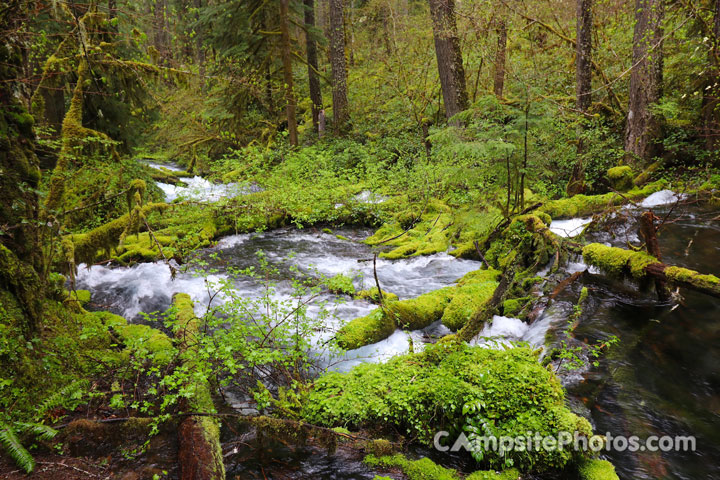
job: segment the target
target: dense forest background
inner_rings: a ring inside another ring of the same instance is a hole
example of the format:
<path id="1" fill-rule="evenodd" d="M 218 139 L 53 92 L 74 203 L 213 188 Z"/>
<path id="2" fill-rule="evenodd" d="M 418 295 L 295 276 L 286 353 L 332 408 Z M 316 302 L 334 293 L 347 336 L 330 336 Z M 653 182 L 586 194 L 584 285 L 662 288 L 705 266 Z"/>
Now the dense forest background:
<path id="1" fill-rule="evenodd" d="M 227 235 L 306 226 L 331 235 L 336 227 L 378 228 L 365 242 L 388 261 L 439 253 L 482 262 L 484 270 L 438 295 L 393 311 L 375 273 L 376 290 L 363 297 L 379 304 L 374 314 L 347 322 L 335 332 L 339 349 L 351 350 L 383 340 L 397 330 L 418 330 L 444 316 L 444 307 L 458 298 L 449 326 L 456 349 L 420 357 L 430 386 L 439 375 L 458 399 L 407 395 L 407 412 L 387 414 L 415 440 L 427 435 L 441 410 L 441 424 L 486 425 L 467 399 L 481 390 L 455 390 L 459 365 L 508 365 L 518 385 L 497 380 L 504 394 L 543 378 L 543 410 L 530 419 L 552 432 L 564 424 L 591 436 L 590 424 L 565 408 L 561 384 L 529 348 L 517 353 L 466 353 L 467 345 L 496 312 L 526 318 L 545 300 L 533 288 L 544 265 L 551 276 L 570 258 L 582 258 L 612 275 L 653 285 L 663 307 L 677 301 L 668 284 L 719 297 L 718 278 L 662 263 L 657 235 L 670 216 L 645 215 L 637 245 L 580 244 L 549 233 L 552 220 L 587 216 L 594 230 L 612 230 L 617 205 L 633 205 L 652 194 L 716 206 L 720 159 L 720 0 L 462 0 L 139 0 L 75 1 L 7 0 L 0 7 L 0 441 L 26 472 L 35 468 L 27 440 L 48 441 L 58 433 L 48 426 L 83 407 L 85 414 L 153 418 L 153 435 L 164 421 L 192 411 L 209 413 L 223 388 L 232 383 L 258 405 L 274 407 L 284 422 L 312 421 L 325 433 L 349 414 L 333 403 L 332 378 L 313 391 L 309 337 L 326 327 L 302 316 L 304 332 L 276 329 L 270 314 L 252 328 L 238 312 L 250 310 L 238 294 L 219 316 L 196 319 L 189 295 L 168 296 L 166 315 L 138 323 L 87 306 L 91 292 L 74 289 L 79 266 L 130 266 L 159 261 L 175 277 L 212 262 L 197 253 Z M 531 471 L 584 464 L 585 458 L 485 458 L 483 466 Z M 298 298 L 337 293 L 356 300 L 352 277 L 294 283 Z M 191 181 L 242 189 L 213 199 L 170 198 L 167 188 Z M 601 354 L 617 342 L 610 337 L 562 351 Z M 398 360 L 376 377 L 416 379 Z M 589 292 L 584 287 L 568 324 L 576 328 Z M 362 410 L 355 426 L 382 423 L 381 416 Z M 176 327 L 181 319 L 193 325 L 192 342 Z M 228 315 L 241 330 L 221 336 Z M 344 386 L 362 399 L 364 381 Z M 207 464 L 224 471 L 216 450 Z M 271 388 L 262 385 L 269 372 L 278 373 Z M 528 409 L 518 398 L 513 415 Z M 294 355 L 279 355 L 294 341 Z M 294 309 L 305 314 L 311 300 Z M 200 429 L 220 429 L 199 420 Z M 259 266 L 272 270 L 261 255 Z"/>

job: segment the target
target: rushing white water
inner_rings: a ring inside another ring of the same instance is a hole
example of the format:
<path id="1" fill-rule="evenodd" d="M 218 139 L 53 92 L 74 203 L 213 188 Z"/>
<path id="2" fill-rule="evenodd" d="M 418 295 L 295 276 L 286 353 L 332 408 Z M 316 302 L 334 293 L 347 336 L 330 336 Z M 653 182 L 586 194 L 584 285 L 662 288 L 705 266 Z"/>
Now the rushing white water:
<path id="1" fill-rule="evenodd" d="M 261 190 L 256 185 L 249 185 L 251 186 L 236 183 L 220 184 L 216 184 L 200 176 L 195 176 L 181 179 L 187 186 L 169 184 L 158 182 L 157 185 L 165 194 L 165 201 L 171 202 L 177 199 L 186 200 L 191 200 L 205 202 L 214 202 L 224 198 L 229 198 L 254 192 Z"/>
<path id="2" fill-rule="evenodd" d="M 659 206 L 664 205 L 672 204 L 682 199 L 686 196 L 682 194 L 677 194 L 670 190 L 662 190 L 652 194 L 644 199 L 639 205 L 644 208 L 650 208 Z"/>
<path id="3" fill-rule="evenodd" d="M 245 185 L 236 183 L 220 184 L 216 184 L 200 176 L 194 176 L 192 177 L 183 177 L 181 180 L 184 185 L 175 185 L 161 182 L 157 182 L 157 186 L 165 193 L 165 202 L 172 202 L 177 199 L 186 200 L 191 200 L 201 202 L 214 202 L 224 198 L 231 198 L 237 196 L 259 191 L 262 190 L 256 185 Z M 185 170 L 183 168 L 173 163 L 163 164 L 147 161 L 147 165 L 158 170 L 166 170 L 172 172 L 180 172 Z"/>
<path id="4" fill-rule="evenodd" d="M 163 164 L 150 161 L 147 161 L 146 164 L 152 168 L 163 171 L 163 169 L 171 171 L 175 171 L 177 172 L 184 171 L 184 169 L 176 164 L 171 163 Z"/>
<path id="5" fill-rule="evenodd" d="M 130 267 L 82 266 L 77 275 L 78 288 L 92 290 L 92 302 L 136 322 L 141 312 L 163 311 L 170 306 L 172 295 L 177 292 L 188 293 L 196 303 L 196 314 L 203 314 L 215 289 L 211 284 L 227 278 L 226 269 L 230 266 L 238 268 L 258 267 L 256 252 L 260 249 L 271 266 L 279 270 L 275 300 L 290 300 L 292 291 L 291 279 L 298 277 L 297 269 L 301 274 L 315 278 L 330 277 L 341 273 L 352 277 L 357 289 L 374 287 L 372 252 L 368 246 L 354 241 L 342 240 L 331 234 L 293 230 L 280 230 L 265 233 L 236 235 L 224 238 L 215 247 L 202 252 L 203 256 L 217 272 L 207 277 L 191 271 L 181 271 L 172 279 L 169 267 L 162 262 L 144 263 Z M 401 298 L 409 298 L 450 285 L 465 274 L 480 267 L 479 261 L 459 260 L 444 253 L 395 261 L 377 259 L 377 275 L 383 289 L 397 294 Z M 415 351 L 422 350 L 423 338 L 442 336 L 450 331 L 436 323 L 423 331 L 409 332 L 396 331 L 391 337 L 378 343 L 352 351 L 341 357 L 324 357 L 324 363 L 336 369 L 345 370 L 360 362 L 385 360 L 391 356 L 408 351 L 411 337 Z M 344 322 L 366 315 L 377 307 L 369 302 L 323 293 L 317 301 L 326 301 L 331 315 L 325 320 L 325 328 L 317 334 L 316 343 L 321 344 L 332 336 Z M 232 279 L 238 295 L 247 298 L 258 298 L 262 293 L 262 285 L 253 278 L 243 276 Z M 307 309 L 310 316 L 319 315 L 319 307 L 314 304 Z M 347 236 L 364 237 L 365 232 L 343 232 Z M 225 300 L 221 296 L 213 298 L 213 306 Z"/>
<path id="6" fill-rule="evenodd" d="M 581 234 L 585 226 L 589 224 L 592 220 L 592 216 L 587 218 L 575 218 L 563 220 L 553 220 L 550 225 L 550 230 L 557 235 L 562 237 L 569 238 L 574 237 Z"/>
<path id="7" fill-rule="evenodd" d="M 376 194 L 368 190 L 364 190 L 358 194 L 353 197 L 353 200 L 360 203 L 373 204 L 377 204 L 385 202 L 388 198 L 388 197 Z"/>

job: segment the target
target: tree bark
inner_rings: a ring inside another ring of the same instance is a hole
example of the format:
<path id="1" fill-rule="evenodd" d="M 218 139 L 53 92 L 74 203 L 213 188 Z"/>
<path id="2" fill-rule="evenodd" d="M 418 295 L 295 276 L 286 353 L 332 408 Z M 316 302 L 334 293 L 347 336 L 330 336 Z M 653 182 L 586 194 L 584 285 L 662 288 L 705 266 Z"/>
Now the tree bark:
<path id="1" fill-rule="evenodd" d="M 315 9 L 314 0 L 304 0 L 305 9 L 304 16 L 306 39 L 306 50 L 308 69 L 309 90 L 310 94 L 313 126 L 316 133 L 319 128 L 319 114 L 323 107 L 320 80 L 318 72 L 318 67 L 317 46 L 315 40 L 312 35 L 311 30 L 315 28 Z"/>
<path id="2" fill-rule="evenodd" d="M 586 115 L 591 103 L 592 43 L 592 0 L 577 0 L 576 18 L 577 22 L 576 35 L 576 108 L 582 115 Z M 578 128 L 577 157 L 566 191 L 571 196 L 585 191 L 583 156 L 585 146 L 582 137 L 582 123 L 584 119 L 581 119 L 581 123 Z"/>
<path id="3" fill-rule="evenodd" d="M 640 236 L 644 239 L 646 251 L 660 261 L 662 258 L 657 235 L 657 230 L 655 223 L 656 217 L 652 211 L 648 210 L 641 215 L 640 220 Z M 664 302 L 670 300 L 671 296 L 667 288 L 666 282 L 662 279 L 657 278 L 654 280 L 656 290 L 659 300 Z"/>
<path id="4" fill-rule="evenodd" d="M 577 26 L 576 33 L 577 37 L 576 46 L 576 91 L 577 97 L 576 101 L 577 109 L 584 114 L 587 112 L 591 104 L 591 82 L 592 60 L 592 0 L 577 0 Z"/>
<path id="5" fill-rule="evenodd" d="M 349 119 L 347 92 L 347 74 L 345 54 L 345 41 L 343 15 L 343 0 L 329 0 L 330 16 L 330 59 L 333 81 L 332 98 L 333 96 L 333 111 L 334 129 L 337 134 L 341 134 L 346 130 Z"/>
<path id="6" fill-rule="evenodd" d="M 201 87 L 204 91 L 205 83 L 205 69 L 206 57 L 205 50 L 203 46 L 202 37 L 198 32 L 195 32 L 195 52 L 196 62 L 198 66 L 198 71 L 201 83 Z M 194 0 L 194 5 L 197 10 L 196 19 L 200 20 L 200 10 L 203 6 L 202 0 Z"/>
<path id="7" fill-rule="evenodd" d="M 663 18 L 663 0 L 636 0 L 636 19 L 633 43 L 633 67 L 630 80 L 629 105 L 625 134 L 625 150 L 630 161 L 637 158 L 645 164 L 662 152 L 658 143 L 661 133 L 661 118 L 651 111 L 651 106 L 660 99 L 662 92 L 663 58 L 662 54 Z"/>
<path id="8" fill-rule="evenodd" d="M 707 88 L 703 92 L 702 112 L 703 118 L 703 133 L 705 140 L 706 148 L 711 151 L 715 151 L 720 145 L 720 0 L 714 0 L 714 7 L 713 29 L 711 39 L 711 48 L 708 55 L 709 71 L 707 78 Z"/>
<path id="9" fill-rule="evenodd" d="M 112 20 L 116 17 L 117 11 L 117 3 L 116 5 L 117 0 L 108 0 L 108 19 Z"/>
<path id="10" fill-rule="evenodd" d="M 458 113 L 468 108 L 468 99 L 459 38 L 457 32 L 454 7 L 454 0 L 429 0 L 431 18 L 432 18 L 435 48 L 446 116 L 449 120 Z M 453 119 L 452 124 L 459 126 L 460 122 Z"/>
<path id="11" fill-rule="evenodd" d="M 155 48 L 158 52 L 162 64 L 167 64 L 171 54 L 169 44 L 169 37 L 166 20 L 167 12 L 167 0 L 156 0 L 154 6 L 154 34 L 153 43 Z"/>
<path id="12" fill-rule="evenodd" d="M 505 73 L 507 38 L 507 26 L 504 18 L 501 17 L 498 21 L 496 30 L 497 34 L 497 43 L 495 55 L 494 93 L 499 98 L 503 96 Z"/>
<path id="13" fill-rule="evenodd" d="M 293 86 L 293 79 L 289 25 L 289 0 L 280 0 L 280 19 L 281 41 L 281 53 L 286 94 L 286 109 L 289 137 L 289 141 L 292 146 L 298 146 L 298 139 L 296 115 L 296 101 Z"/>

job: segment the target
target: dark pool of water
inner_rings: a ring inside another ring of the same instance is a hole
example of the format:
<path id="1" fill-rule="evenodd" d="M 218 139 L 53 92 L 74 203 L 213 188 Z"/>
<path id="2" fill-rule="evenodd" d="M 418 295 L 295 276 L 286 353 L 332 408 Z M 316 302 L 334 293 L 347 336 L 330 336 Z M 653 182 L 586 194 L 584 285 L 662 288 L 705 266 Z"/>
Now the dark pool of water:
<path id="1" fill-rule="evenodd" d="M 589 409 L 597 432 L 645 438 L 649 436 L 695 436 L 696 451 L 648 452 L 611 451 L 606 454 L 615 466 L 621 479 L 647 479 L 666 478 L 694 480 L 719 478 L 720 450 L 720 300 L 684 290 L 680 292 L 685 300 L 676 308 L 658 306 L 651 289 L 637 297 L 622 293 L 606 284 L 589 282 L 592 293 L 585 318 L 577 331 L 578 337 L 591 341 L 610 335 L 617 335 L 621 341 L 607 356 L 599 369 L 589 372 L 585 382 L 570 389 L 570 395 L 581 399 Z M 720 222 L 714 220 L 716 213 L 694 209 L 687 212 L 674 212 L 670 217 L 673 221 L 664 226 L 659 237 L 664 261 L 709 273 L 718 273 L 720 269 Z M 611 242 L 625 242 L 623 238 Z"/>

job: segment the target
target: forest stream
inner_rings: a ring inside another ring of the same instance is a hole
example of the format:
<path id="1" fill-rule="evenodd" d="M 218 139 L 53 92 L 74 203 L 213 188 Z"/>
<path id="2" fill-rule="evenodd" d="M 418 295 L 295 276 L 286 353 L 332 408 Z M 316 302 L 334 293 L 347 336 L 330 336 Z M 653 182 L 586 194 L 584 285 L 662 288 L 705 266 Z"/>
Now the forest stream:
<path id="1" fill-rule="evenodd" d="M 558 366 L 556 371 L 568 391 L 568 400 L 576 412 L 590 417 L 597 432 L 633 435 L 696 435 L 698 451 L 662 453 L 638 452 L 610 452 L 608 456 L 623 479 L 679 478 L 691 480 L 715 478 L 716 465 L 720 462 L 720 403 L 720 382 L 713 367 L 719 359 L 717 315 L 720 301 L 688 291 L 680 306 L 658 306 L 653 293 L 638 293 L 630 283 L 621 288 L 605 280 L 594 267 L 588 268 L 579 256 L 551 276 L 545 269 L 548 281 L 586 270 L 581 282 L 572 285 L 531 325 L 515 318 L 495 316 L 473 342 L 493 348 L 511 348 L 514 342 L 526 342 L 547 351 L 558 344 L 582 285 L 590 289 L 589 302 L 574 336 L 587 344 L 612 334 L 621 340 L 596 368 L 589 365 L 574 371 Z M 357 290 L 374 286 L 371 248 L 361 242 L 373 231 L 347 228 L 328 233 L 316 229 L 300 230 L 288 228 L 261 233 L 232 235 L 197 253 L 212 274 L 200 276 L 193 267 L 182 269 L 173 277 L 166 262 L 141 263 L 130 267 L 80 266 L 76 286 L 93 292 L 89 308 L 109 310 L 134 322 L 152 322 L 140 314 L 166 311 L 175 292 L 186 292 L 193 298 L 197 315 L 203 315 L 213 294 L 212 283 L 226 277 L 227 268 L 259 268 L 258 251 L 273 266 L 276 298 L 291 298 L 291 280 L 303 277 L 329 277 L 342 273 L 351 276 Z M 332 454 L 310 447 L 291 449 L 279 443 L 258 441 L 251 456 L 236 448 L 238 433 L 224 432 L 229 473 L 257 476 L 274 472 L 280 478 L 373 478 L 372 469 L 343 450 Z M 368 314 L 375 307 L 370 302 L 325 292 L 318 300 L 332 306 L 323 330 L 317 334 L 318 367 L 345 371 L 362 362 L 379 362 L 408 351 L 410 344 L 415 351 L 451 332 L 438 321 L 421 331 L 397 331 L 385 340 L 338 355 L 319 348 L 345 321 Z M 717 213 L 692 206 L 670 207 L 678 199 L 671 191 L 660 191 L 639 204 L 671 219 L 659 239 L 667 262 L 703 271 L 720 260 L 720 248 L 708 233 L 720 229 Z M 483 265 L 478 261 L 457 259 L 444 252 L 432 255 L 392 261 L 380 259 L 376 268 L 381 287 L 405 300 L 446 286 Z M 611 223 L 613 229 L 585 233 L 587 239 L 615 246 L 637 241 L 636 208 L 625 208 Z M 554 221 L 549 228 L 559 235 L 571 238 L 580 234 L 591 218 Z M 218 187 L 197 176 L 188 195 L 197 200 L 217 200 Z M 263 296 L 264 287 L 255 277 L 234 277 L 235 288 L 245 297 Z M 230 391 L 223 392 L 229 408 L 248 414 L 256 413 L 249 400 Z M 423 450 L 439 463 L 461 468 L 469 461 L 456 454 L 454 459 Z M 161 185 L 170 200 L 177 197 L 173 185 Z"/>

